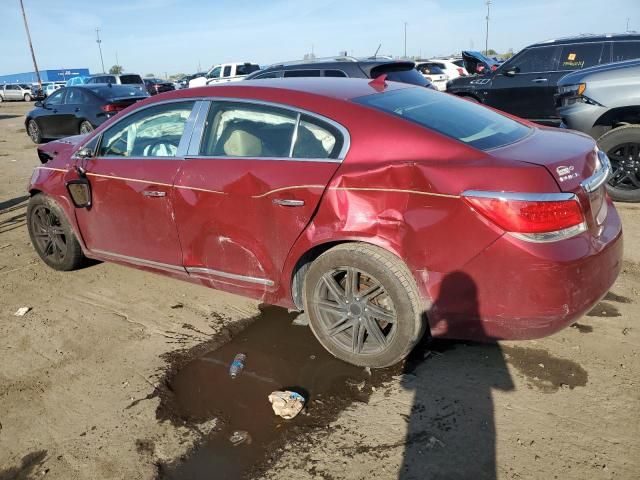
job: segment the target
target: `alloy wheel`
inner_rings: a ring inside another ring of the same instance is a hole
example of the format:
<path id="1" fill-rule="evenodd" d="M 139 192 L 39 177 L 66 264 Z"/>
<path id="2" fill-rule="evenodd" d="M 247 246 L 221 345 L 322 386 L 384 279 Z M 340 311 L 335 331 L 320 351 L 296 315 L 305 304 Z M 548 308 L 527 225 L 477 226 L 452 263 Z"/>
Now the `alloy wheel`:
<path id="1" fill-rule="evenodd" d="M 67 245 L 65 233 L 60 221 L 56 214 L 50 209 L 43 205 L 39 205 L 35 207 L 30 219 L 33 235 L 33 240 L 37 249 L 41 255 L 48 258 L 57 263 L 64 261 L 67 251 Z"/>
<path id="2" fill-rule="evenodd" d="M 319 325 L 333 342 L 344 351 L 356 354 L 376 354 L 386 349 L 396 332 L 397 317 L 393 301 L 381 283 L 367 272 L 351 267 L 339 267 L 324 274 L 321 281 L 315 287 L 312 302 L 312 307 L 320 321 Z"/>
<path id="3" fill-rule="evenodd" d="M 40 139 L 40 135 L 39 128 L 36 122 L 32 120 L 32 121 L 29 122 L 28 127 L 28 133 L 30 137 L 34 143 L 38 143 Z"/>
<path id="4" fill-rule="evenodd" d="M 640 188 L 640 143 L 622 143 L 610 149 L 607 153 L 612 166 L 612 174 L 608 182 L 610 186 L 624 190 L 634 190 Z"/>

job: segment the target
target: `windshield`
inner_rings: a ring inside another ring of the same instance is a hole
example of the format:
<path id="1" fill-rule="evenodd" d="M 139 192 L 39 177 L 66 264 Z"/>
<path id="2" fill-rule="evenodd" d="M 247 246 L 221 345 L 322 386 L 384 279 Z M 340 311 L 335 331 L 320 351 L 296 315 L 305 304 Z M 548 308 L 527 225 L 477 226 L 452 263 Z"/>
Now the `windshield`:
<path id="1" fill-rule="evenodd" d="M 355 98 L 354 102 L 392 114 L 482 150 L 496 148 L 516 141 L 527 135 L 530 128 L 478 104 L 448 95 L 421 88 L 405 88 L 384 93 Z"/>

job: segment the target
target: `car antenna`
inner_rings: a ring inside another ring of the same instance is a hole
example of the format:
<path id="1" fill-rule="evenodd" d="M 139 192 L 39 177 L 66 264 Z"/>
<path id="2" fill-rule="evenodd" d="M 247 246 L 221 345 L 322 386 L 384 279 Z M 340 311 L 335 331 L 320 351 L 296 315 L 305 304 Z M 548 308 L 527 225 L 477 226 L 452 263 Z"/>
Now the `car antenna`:
<path id="1" fill-rule="evenodd" d="M 381 74 L 369 82 L 369 85 L 375 89 L 376 91 L 381 92 L 386 88 L 387 84 L 386 82 L 387 74 Z"/>
<path id="2" fill-rule="evenodd" d="M 371 58 L 375 59 L 376 57 L 377 59 L 377 55 L 380 49 L 382 44 L 380 43 L 377 49 L 374 54 Z"/>

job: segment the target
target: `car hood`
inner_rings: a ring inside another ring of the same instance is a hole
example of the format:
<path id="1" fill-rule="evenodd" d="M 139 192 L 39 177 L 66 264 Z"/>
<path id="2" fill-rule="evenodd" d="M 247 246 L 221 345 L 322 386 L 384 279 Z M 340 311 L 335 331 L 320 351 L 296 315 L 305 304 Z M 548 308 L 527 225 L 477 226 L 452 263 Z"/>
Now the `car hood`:
<path id="1" fill-rule="evenodd" d="M 614 72 L 618 70 L 635 67 L 640 67 L 640 59 L 633 59 L 624 61 L 594 66 L 572 72 L 562 77 L 558 82 L 558 86 L 571 85 L 580 83 L 588 76 L 592 74 L 600 74 L 606 72 Z"/>
<path id="2" fill-rule="evenodd" d="M 580 187 L 580 183 L 594 173 L 597 163 L 596 145 L 594 140 L 587 135 L 577 132 L 547 127 L 534 127 L 531 134 L 518 142 L 489 151 L 492 156 L 505 160 L 513 160 L 543 166 L 548 170 L 558 185 L 561 191 L 568 192 L 574 192 Z"/>
<path id="3" fill-rule="evenodd" d="M 37 149 L 40 161 L 44 164 L 61 154 L 63 154 L 65 158 L 69 158 L 71 154 L 84 140 L 88 134 L 83 134 L 63 138 L 39 145 Z"/>

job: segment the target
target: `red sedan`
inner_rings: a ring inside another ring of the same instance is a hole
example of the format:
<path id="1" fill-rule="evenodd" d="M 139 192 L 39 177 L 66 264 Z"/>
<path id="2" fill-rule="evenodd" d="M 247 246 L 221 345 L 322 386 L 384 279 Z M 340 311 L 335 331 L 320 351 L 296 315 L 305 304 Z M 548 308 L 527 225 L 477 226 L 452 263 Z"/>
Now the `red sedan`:
<path id="1" fill-rule="evenodd" d="M 526 339 L 550 334 L 574 322 L 604 296 L 617 277 L 621 265 L 622 237 L 620 218 L 604 189 L 610 163 L 591 138 L 581 134 L 536 126 L 456 97 L 419 87 L 377 80 L 323 78 L 256 81 L 176 91 L 134 104 L 88 135 L 72 137 L 41 146 L 38 152 L 43 165 L 36 168 L 31 179 L 28 225 L 33 245 L 44 262 L 58 270 L 73 270 L 87 257 L 125 264 L 307 312 L 314 335 L 333 355 L 353 364 L 380 367 L 400 361 L 428 329 L 432 336 L 472 339 Z"/>

